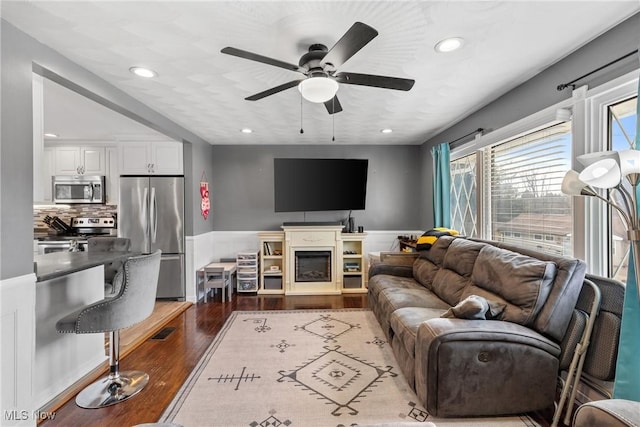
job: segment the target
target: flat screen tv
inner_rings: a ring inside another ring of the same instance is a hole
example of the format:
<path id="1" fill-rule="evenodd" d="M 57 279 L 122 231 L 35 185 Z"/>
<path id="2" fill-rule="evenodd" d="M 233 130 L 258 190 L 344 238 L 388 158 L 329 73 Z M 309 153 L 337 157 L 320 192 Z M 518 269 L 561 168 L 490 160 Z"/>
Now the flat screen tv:
<path id="1" fill-rule="evenodd" d="M 274 158 L 274 190 L 275 212 L 294 212 L 344 210 L 360 210 L 365 209 L 368 165 L 368 159 L 335 159 L 301 158 Z"/>

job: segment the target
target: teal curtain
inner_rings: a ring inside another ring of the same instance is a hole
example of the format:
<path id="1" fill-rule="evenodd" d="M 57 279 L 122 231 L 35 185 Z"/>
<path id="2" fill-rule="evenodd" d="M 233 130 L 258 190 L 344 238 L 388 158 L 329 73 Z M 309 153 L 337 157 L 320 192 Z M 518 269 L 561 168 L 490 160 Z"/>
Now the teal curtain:
<path id="1" fill-rule="evenodd" d="M 432 147 L 431 151 L 433 159 L 433 195 L 434 227 L 450 227 L 450 180 L 450 151 L 448 143 L 443 143 L 436 146 Z"/>
<path id="2" fill-rule="evenodd" d="M 638 292 L 638 284 L 636 279 L 634 263 L 630 261 L 625 293 L 620 337 L 613 396 L 615 398 L 640 401 L 640 298 Z M 640 102 L 638 102 L 636 119 L 637 123 L 635 148 L 640 147 Z M 633 257 L 640 256 L 632 241 Z M 640 83 L 639 85 L 639 96 L 640 94 Z"/>

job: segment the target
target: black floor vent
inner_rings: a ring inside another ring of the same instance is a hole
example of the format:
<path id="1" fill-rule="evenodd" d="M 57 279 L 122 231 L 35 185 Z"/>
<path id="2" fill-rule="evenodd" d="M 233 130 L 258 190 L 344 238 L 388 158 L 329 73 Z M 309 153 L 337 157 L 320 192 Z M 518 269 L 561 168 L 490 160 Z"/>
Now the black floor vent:
<path id="1" fill-rule="evenodd" d="M 165 327 L 158 332 L 149 339 L 156 340 L 163 340 L 167 338 L 170 334 L 176 330 L 176 328 L 174 327 Z"/>

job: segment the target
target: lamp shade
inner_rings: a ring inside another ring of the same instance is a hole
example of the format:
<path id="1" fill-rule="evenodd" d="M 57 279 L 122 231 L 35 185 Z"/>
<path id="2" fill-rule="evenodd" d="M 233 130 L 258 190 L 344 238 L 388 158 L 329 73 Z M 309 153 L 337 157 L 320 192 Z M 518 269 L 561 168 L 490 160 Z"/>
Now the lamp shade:
<path id="1" fill-rule="evenodd" d="M 562 182 L 561 189 L 562 193 L 569 195 L 573 195 L 577 196 L 582 194 L 582 190 L 586 187 L 586 184 L 579 179 L 579 173 L 573 170 L 569 170 L 566 174 Z"/>
<path id="2" fill-rule="evenodd" d="M 604 159 L 611 158 L 616 160 L 618 159 L 618 155 L 616 151 L 603 151 L 599 152 L 596 152 L 584 154 L 576 157 L 577 160 L 585 167 L 590 165 L 596 162 Z"/>
<path id="3" fill-rule="evenodd" d="M 640 173 L 640 151 L 633 149 L 626 150 L 618 151 L 620 170 L 621 168 L 621 175 L 625 176 L 631 173 Z"/>
<path id="4" fill-rule="evenodd" d="M 319 77 L 311 77 L 304 80 L 298 85 L 298 88 L 304 98 L 310 102 L 319 103 L 323 103 L 333 98 L 337 92 L 339 85 L 335 80 L 327 77 L 317 76 Z"/>
<path id="5" fill-rule="evenodd" d="M 611 158 L 605 158 L 589 165 L 579 174 L 579 179 L 586 184 L 593 187 L 606 189 L 615 187 L 620 183 L 621 173 L 617 161 Z"/>

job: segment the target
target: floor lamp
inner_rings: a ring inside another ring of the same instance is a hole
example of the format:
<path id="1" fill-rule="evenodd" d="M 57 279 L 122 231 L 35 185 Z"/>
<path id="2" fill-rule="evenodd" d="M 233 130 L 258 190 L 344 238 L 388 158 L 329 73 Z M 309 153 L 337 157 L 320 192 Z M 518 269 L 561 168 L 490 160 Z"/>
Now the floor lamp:
<path id="1" fill-rule="evenodd" d="M 567 172 L 562 183 L 562 192 L 569 195 L 594 197 L 602 201 L 620 213 L 626 226 L 627 236 L 630 242 L 638 301 L 640 301 L 640 223 L 637 205 L 637 192 L 640 179 L 640 151 L 632 148 L 627 150 L 598 152 L 578 156 L 577 160 L 585 167 L 583 171 L 579 173 L 573 170 Z M 571 401 L 573 401 L 580 373 L 579 368 L 576 380 L 573 386 Z M 598 189 L 608 190 L 605 197 L 598 193 Z M 553 425 L 556 427 L 560 414 L 556 414 Z M 569 410 L 565 423 L 569 423 L 570 411 Z M 585 353 L 587 347 L 579 350 Z"/>
<path id="2" fill-rule="evenodd" d="M 562 184 L 562 192 L 569 195 L 591 196 L 599 199 L 619 212 L 626 226 L 628 240 L 630 241 L 636 281 L 636 285 L 640 283 L 640 226 L 637 205 L 637 189 L 640 179 L 640 150 L 628 149 L 629 150 L 596 152 L 580 156 L 576 159 L 586 167 L 579 173 L 573 170 L 567 171 Z M 596 189 L 609 189 L 606 196 L 600 195 Z M 638 287 L 638 297 L 640 302 L 640 287 Z M 625 184 L 630 184 L 631 190 L 627 188 Z M 619 199 L 614 198 L 616 194 L 620 195 Z"/>

